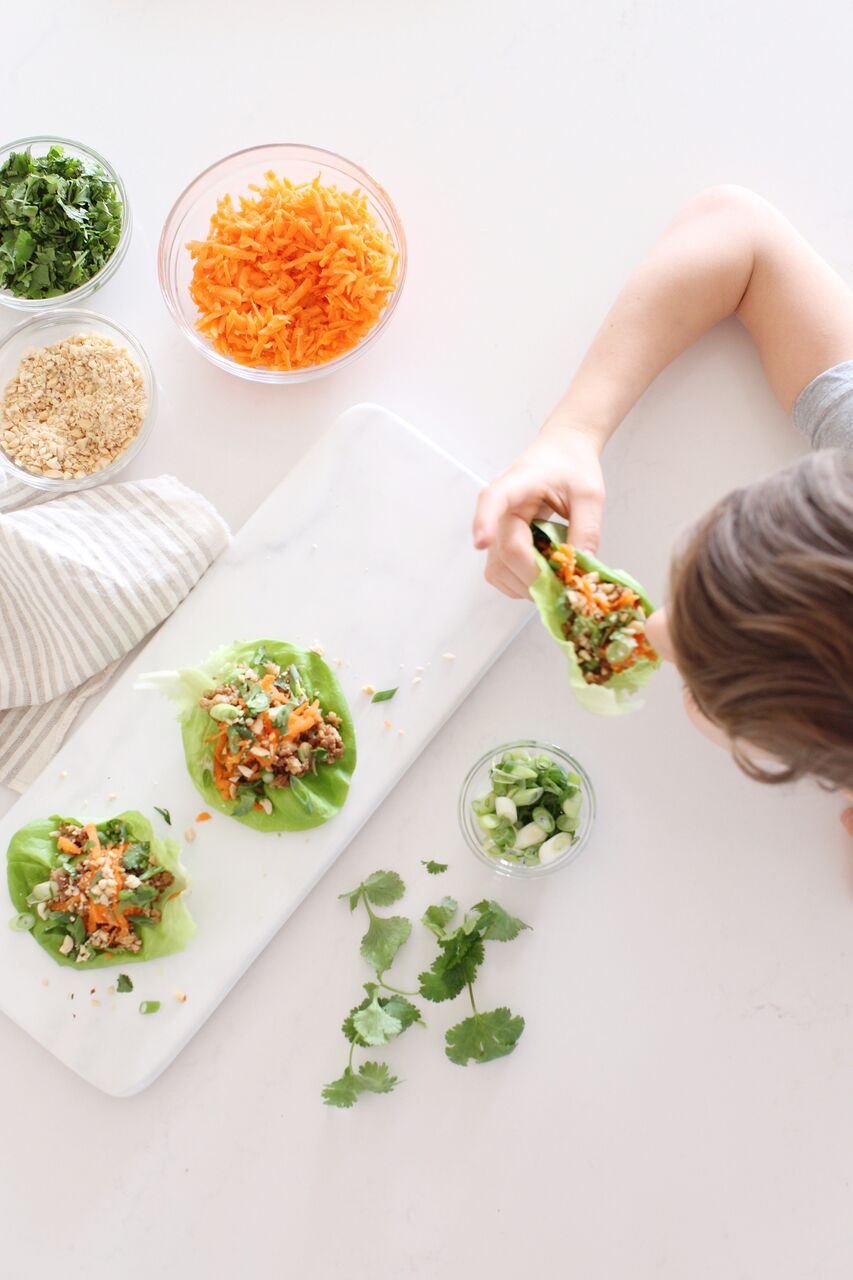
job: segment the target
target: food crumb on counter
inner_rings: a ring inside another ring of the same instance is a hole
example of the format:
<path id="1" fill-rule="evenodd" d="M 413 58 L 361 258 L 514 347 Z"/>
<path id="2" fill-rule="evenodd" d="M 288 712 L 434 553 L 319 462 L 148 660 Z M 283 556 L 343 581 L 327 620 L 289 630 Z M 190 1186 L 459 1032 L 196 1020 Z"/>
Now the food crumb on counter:
<path id="1" fill-rule="evenodd" d="M 366 684 L 362 686 L 362 692 L 367 695 L 373 695 L 376 691 L 375 686 L 370 684 Z"/>
<path id="2" fill-rule="evenodd" d="M 325 652 L 324 647 L 318 640 L 311 646 L 309 651 L 314 653 L 323 658 Z"/>
<path id="3" fill-rule="evenodd" d="M 112 996 L 116 994 L 116 989 L 115 985 L 111 984 L 106 988 L 106 995 Z"/>
<path id="4" fill-rule="evenodd" d="M 441 655 L 444 660 L 451 661 L 455 660 L 456 656 L 453 652 L 446 652 Z"/>
<path id="5" fill-rule="evenodd" d="M 390 729 L 394 726 L 391 721 L 386 718 L 383 722 L 384 728 Z"/>
<path id="6" fill-rule="evenodd" d="M 41 985 L 45 987 L 49 986 L 49 980 L 46 976 L 41 979 Z"/>
<path id="7" fill-rule="evenodd" d="M 176 991 L 174 994 L 176 1000 L 180 1003 L 185 1003 L 187 999 L 187 995 L 182 991 Z"/>
<path id="8" fill-rule="evenodd" d="M 117 797 L 117 793 L 113 791 L 108 794 L 108 800 L 113 801 L 118 798 Z"/>
<path id="9" fill-rule="evenodd" d="M 419 675 L 423 673 L 427 669 L 423 666 L 420 665 L 415 667 L 415 673 Z"/>
<path id="10" fill-rule="evenodd" d="M 59 779 L 62 780 L 66 779 L 68 776 L 68 770 L 61 770 L 58 775 Z"/>
<path id="11" fill-rule="evenodd" d="M 95 998 L 91 998 L 90 1003 L 92 1006 L 99 1007 L 101 1003 L 100 999 Z"/>
<path id="12" fill-rule="evenodd" d="M 416 675 L 412 680 L 412 684 L 416 685 L 422 682 L 422 678 L 420 675 Z"/>
<path id="13" fill-rule="evenodd" d="M 194 826 L 190 825 L 184 829 L 184 838 L 187 843 L 193 842 L 196 838 L 197 833 Z"/>
<path id="14" fill-rule="evenodd" d="M 405 730 L 401 728 L 397 730 L 398 736 L 404 736 L 405 734 Z"/>

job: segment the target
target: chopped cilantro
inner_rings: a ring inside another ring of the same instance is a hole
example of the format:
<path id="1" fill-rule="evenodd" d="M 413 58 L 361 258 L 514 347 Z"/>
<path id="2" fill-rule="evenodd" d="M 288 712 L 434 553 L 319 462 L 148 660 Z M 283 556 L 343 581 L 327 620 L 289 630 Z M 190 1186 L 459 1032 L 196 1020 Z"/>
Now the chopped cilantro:
<path id="1" fill-rule="evenodd" d="M 66 153 L 61 146 L 52 146 L 45 155 L 33 156 L 30 151 L 13 152 L 0 169 L 0 286 L 20 298 L 41 299 L 65 294 L 83 285 L 103 267 L 118 246 L 124 214 L 115 183 L 100 166 Z"/>
<path id="2" fill-rule="evenodd" d="M 170 810 L 156 806 L 154 806 L 156 812 L 161 815 L 166 824 L 172 826 L 172 821 Z"/>
<path id="3" fill-rule="evenodd" d="M 133 991 L 133 985 L 131 979 L 127 974 L 121 973 L 118 977 L 116 985 L 116 989 L 118 993 L 127 993 Z"/>
<path id="4" fill-rule="evenodd" d="M 421 860 L 422 864 L 429 875 L 438 875 L 447 871 L 449 864 L 445 864 L 430 860 Z"/>

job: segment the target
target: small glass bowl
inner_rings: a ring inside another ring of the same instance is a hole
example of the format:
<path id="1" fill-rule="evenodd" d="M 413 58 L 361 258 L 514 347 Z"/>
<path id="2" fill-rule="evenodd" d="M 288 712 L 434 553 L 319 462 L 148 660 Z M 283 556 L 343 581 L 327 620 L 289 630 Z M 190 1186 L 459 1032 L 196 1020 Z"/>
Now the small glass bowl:
<path id="1" fill-rule="evenodd" d="M 111 464 L 80 479 L 53 478 L 32 473 L 17 464 L 5 451 L 2 445 L 4 426 L 0 407 L 0 468 L 17 480 L 40 490 L 56 495 L 93 487 L 113 478 L 138 454 L 151 432 L 156 414 L 156 386 L 150 362 L 141 344 L 134 336 L 115 321 L 93 312 L 65 308 L 34 317 L 19 324 L 0 340 L 0 402 L 24 355 L 34 348 L 47 346 L 80 334 L 96 334 L 108 337 L 126 348 L 139 365 L 143 373 L 147 403 L 144 419 L 135 438 Z"/>
<path id="2" fill-rule="evenodd" d="M 388 325 L 402 295 L 407 265 L 407 249 L 402 225 L 394 205 L 383 188 L 355 163 L 324 149 L 303 144 L 270 144 L 250 148 L 227 156 L 202 172 L 180 195 L 165 221 L 158 252 L 158 273 L 161 292 L 172 317 L 191 345 L 216 366 L 246 380 L 278 384 L 304 382 L 332 373 L 359 358 L 375 342 Z M 248 193 L 249 185 L 259 183 L 269 169 L 293 182 L 311 181 L 319 174 L 320 182 L 350 189 L 357 187 L 365 194 L 371 211 L 381 228 L 389 235 L 399 255 L 397 285 L 377 323 L 355 347 L 332 360 L 292 371 L 246 366 L 217 351 L 210 340 L 195 328 L 200 314 L 189 292 L 194 264 L 186 243 L 206 239 L 217 202 L 227 194 L 235 198 Z"/>
<path id="3" fill-rule="evenodd" d="M 119 241 L 110 257 L 90 279 L 69 292 L 42 299 L 20 298 L 7 289 L 0 289 L 0 303 L 15 309 L 32 312 L 43 312 L 70 303 L 76 303 L 95 292 L 112 277 L 126 256 L 132 233 L 132 215 L 125 185 L 117 170 L 98 152 L 76 141 L 59 137 L 39 135 L 17 140 L 0 147 L 0 166 L 4 165 L 11 153 L 31 149 L 35 155 L 45 154 L 52 145 L 60 146 L 70 155 L 100 166 L 115 184 L 122 206 L 122 226 Z"/>
<path id="4" fill-rule="evenodd" d="M 525 879 L 533 879 L 548 875 L 574 861 L 586 845 L 592 832 L 595 816 L 595 793 L 589 776 L 577 760 L 557 746 L 532 740 L 518 740 L 497 746 L 486 753 L 474 764 L 464 780 L 459 799 L 458 814 L 461 830 L 470 849 L 479 860 L 498 874 Z M 509 751 L 526 750 L 534 754 L 546 754 L 569 772 L 579 775 L 583 804 L 575 841 L 561 857 L 543 865 L 530 865 L 509 861 L 489 854 L 483 846 L 481 835 L 472 806 L 472 801 L 490 790 L 489 772 L 493 761 Z"/>

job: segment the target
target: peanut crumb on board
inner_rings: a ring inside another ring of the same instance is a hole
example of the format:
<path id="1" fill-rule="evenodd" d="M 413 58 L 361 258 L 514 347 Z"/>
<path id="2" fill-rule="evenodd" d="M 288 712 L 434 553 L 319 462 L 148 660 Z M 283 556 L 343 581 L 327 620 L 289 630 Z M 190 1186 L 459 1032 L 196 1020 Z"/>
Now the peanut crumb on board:
<path id="1" fill-rule="evenodd" d="M 376 691 L 375 687 L 371 684 L 366 684 L 362 686 L 362 692 L 367 695 L 373 695 Z"/>
<path id="2" fill-rule="evenodd" d="M 111 984 L 106 988 L 106 995 L 112 996 L 116 994 L 116 989 L 115 985 Z"/>
<path id="3" fill-rule="evenodd" d="M 91 998 L 90 1003 L 92 1006 L 99 1007 L 101 1003 L 100 999 L 95 998 Z"/>
<path id="4" fill-rule="evenodd" d="M 108 800 L 113 801 L 117 798 L 117 793 L 114 791 L 108 794 Z"/>
<path id="5" fill-rule="evenodd" d="M 65 780 L 68 776 L 68 770 L 61 770 L 58 775 L 60 780 Z"/>
<path id="6" fill-rule="evenodd" d="M 419 674 L 413 678 L 412 683 L 414 685 L 420 684 L 422 682 L 422 678 Z"/>
<path id="7" fill-rule="evenodd" d="M 406 731 L 401 728 L 397 730 L 398 736 L 404 736 Z"/>
<path id="8" fill-rule="evenodd" d="M 187 843 L 193 842 L 196 838 L 197 833 L 195 827 L 189 824 L 184 830 L 184 838 Z"/>
<path id="9" fill-rule="evenodd" d="M 324 647 L 318 640 L 311 646 L 309 651 L 314 653 L 323 658 L 325 652 Z"/>
<path id="10" fill-rule="evenodd" d="M 383 721 L 384 728 L 389 729 L 393 727 L 392 723 L 388 718 Z"/>
<path id="11" fill-rule="evenodd" d="M 426 669 L 424 666 L 415 666 L 415 673 L 418 675 L 422 674 Z"/>
<path id="12" fill-rule="evenodd" d="M 2 403 L 2 447 L 9 458 L 21 469 L 53 479 L 81 479 L 111 465 L 140 432 L 148 406 L 143 371 L 128 350 L 103 334 L 77 334 L 55 344 L 27 351 L 4 391 Z"/>
<path id="13" fill-rule="evenodd" d="M 176 991 L 174 994 L 177 1001 L 181 1003 L 185 1003 L 187 999 L 187 994 L 181 991 Z"/>
<path id="14" fill-rule="evenodd" d="M 46 976 L 41 979 L 41 985 L 45 987 L 49 986 L 49 980 Z"/>
<path id="15" fill-rule="evenodd" d="M 441 655 L 444 660 L 451 661 L 455 660 L 456 656 L 454 653 L 446 652 Z"/>

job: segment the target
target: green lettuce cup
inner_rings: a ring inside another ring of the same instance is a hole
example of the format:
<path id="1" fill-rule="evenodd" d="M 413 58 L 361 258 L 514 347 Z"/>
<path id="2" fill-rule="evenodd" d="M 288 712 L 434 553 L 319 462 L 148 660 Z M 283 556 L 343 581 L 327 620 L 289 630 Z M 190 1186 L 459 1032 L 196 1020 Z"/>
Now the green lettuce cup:
<path id="1" fill-rule="evenodd" d="M 208 806 L 260 831 L 302 831 L 321 825 L 335 816 L 345 803 L 356 762 L 356 741 L 351 713 L 337 677 L 318 654 L 275 639 L 233 643 L 213 653 L 201 666 L 139 677 L 136 688 L 159 690 L 177 701 L 188 773 Z"/>
<path id="2" fill-rule="evenodd" d="M 637 624 L 638 638 L 622 630 L 608 633 L 605 621 L 603 638 L 609 640 L 600 654 L 591 640 L 584 641 L 583 635 L 573 635 L 573 627 L 589 626 L 586 621 L 576 624 L 577 612 L 570 602 L 566 586 L 558 574 L 553 554 L 559 548 L 568 546 L 568 527 L 557 522 L 537 521 L 532 525 L 539 575 L 529 590 L 546 628 L 565 655 L 568 663 L 570 688 L 577 701 L 587 710 L 600 715 L 617 715 L 638 709 L 643 705 L 637 694 L 647 683 L 660 665 L 660 660 L 638 637 L 644 636 L 643 622 L 655 609 L 643 587 L 623 570 L 611 569 L 589 553 L 574 550 L 575 563 L 582 574 L 596 572 L 601 582 L 625 588 L 637 597 L 637 603 L 625 611 L 628 626 Z M 616 660 L 612 666 L 604 656 L 608 649 Z M 593 669 L 597 664 L 603 665 L 605 678 Z M 582 654 L 590 653 L 592 661 L 582 664 Z"/>
<path id="3" fill-rule="evenodd" d="M 88 970 L 151 960 L 183 950 L 195 931 L 195 924 L 183 900 L 189 877 L 180 861 L 180 846 L 173 840 L 162 841 L 154 836 L 150 822 L 138 811 L 128 811 L 102 823 L 83 824 L 76 819 L 56 815 L 28 823 L 13 835 L 7 854 L 7 877 L 10 896 L 18 915 L 13 923 L 19 930 L 28 931 L 57 964 Z"/>

